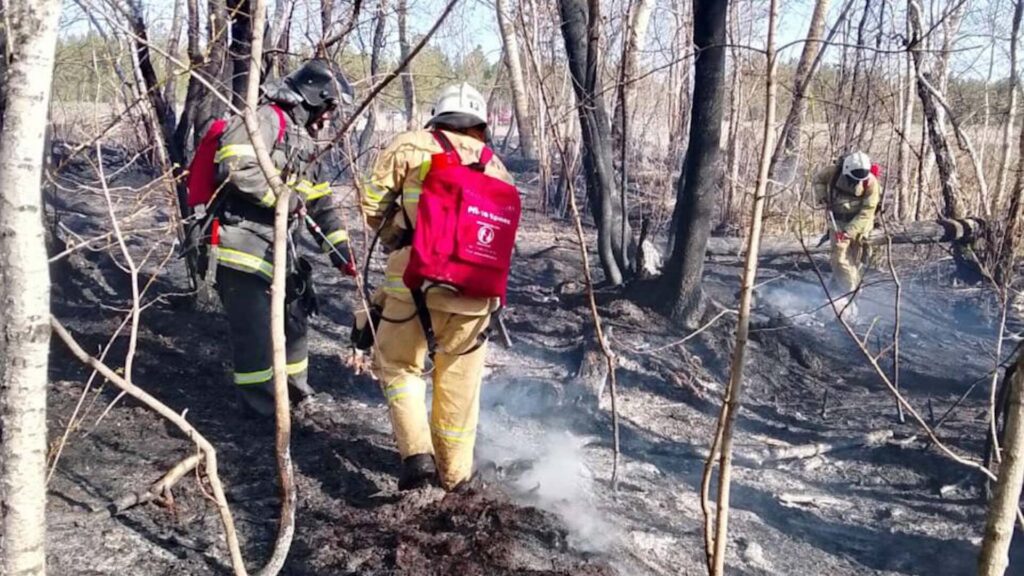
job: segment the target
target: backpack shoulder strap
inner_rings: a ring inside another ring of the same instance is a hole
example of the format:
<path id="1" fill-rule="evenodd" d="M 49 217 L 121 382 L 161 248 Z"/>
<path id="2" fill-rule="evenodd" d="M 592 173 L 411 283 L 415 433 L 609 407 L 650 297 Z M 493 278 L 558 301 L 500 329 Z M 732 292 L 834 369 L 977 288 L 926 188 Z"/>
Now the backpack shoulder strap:
<path id="1" fill-rule="evenodd" d="M 494 154 L 490 147 L 485 145 L 482 150 L 480 156 L 478 163 L 481 167 L 485 166 L 494 158 Z"/>
<path id="2" fill-rule="evenodd" d="M 455 151 L 454 147 L 446 135 L 440 130 L 432 130 L 431 133 L 434 138 L 446 153 L 449 153 Z"/>
<path id="3" fill-rule="evenodd" d="M 270 104 L 270 108 L 276 113 L 278 120 L 278 130 L 276 142 L 277 144 L 281 144 L 284 140 L 287 124 L 285 112 L 276 104 Z"/>

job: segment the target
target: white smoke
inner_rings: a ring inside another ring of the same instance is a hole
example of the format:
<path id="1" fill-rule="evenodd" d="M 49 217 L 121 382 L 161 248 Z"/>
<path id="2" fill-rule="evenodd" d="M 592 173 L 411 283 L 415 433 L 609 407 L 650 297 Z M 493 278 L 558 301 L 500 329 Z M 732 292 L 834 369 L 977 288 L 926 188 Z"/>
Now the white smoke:
<path id="1" fill-rule="evenodd" d="M 557 405 L 539 406 L 535 387 L 519 382 L 507 385 L 489 382 L 485 387 L 485 408 L 481 415 L 481 433 L 478 441 L 477 456 L 482 461 L 492 461 L 497 467 L 500 477 L 514 498 L 522 504 L 534 506 L 557 515 L 566 526 L 570 545 L 582 551 L 595 552 L 608 549 L 620 538 L 618 533 L 598 508 L 594 475 L 586 462 L 585 447 L 591 439 L 574 435 L 565 428 L 546 418 L 524 417 L 522 410 L 537 416 L 537 412 L 557 410 Z"/>

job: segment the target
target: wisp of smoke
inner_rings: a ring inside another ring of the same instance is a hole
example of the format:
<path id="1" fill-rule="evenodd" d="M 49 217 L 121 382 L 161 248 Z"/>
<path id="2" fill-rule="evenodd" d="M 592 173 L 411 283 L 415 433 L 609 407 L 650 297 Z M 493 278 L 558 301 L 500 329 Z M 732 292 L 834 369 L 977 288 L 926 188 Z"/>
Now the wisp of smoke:
<path id="1" fill-rule="evenodd" d="M 561 519 L 568 531 L 570 544 L 581 550 L 594 552 L 609 549 L 617 539 L 616 531 L 604 518 L 596 505 L 594 479 L 584 457 L 584 447 L 589 439 L 574 435 L 549 419 L 525 418 L 515 407 L 524 404 L 522 394 L 528 394 L 534 416 L 538 410 L 536 394 L 532 387 L 516 386 L 507 380 L 508 386 L 498 382 L 484 386 L 489 389 L 485 399 L 477 454 L 483 460 L 489 460 L 507 472 L 508 487 L 513 496 L 522 503 L 553 513 Z M 556 410 L 553 403 L 547 409 Z"/>

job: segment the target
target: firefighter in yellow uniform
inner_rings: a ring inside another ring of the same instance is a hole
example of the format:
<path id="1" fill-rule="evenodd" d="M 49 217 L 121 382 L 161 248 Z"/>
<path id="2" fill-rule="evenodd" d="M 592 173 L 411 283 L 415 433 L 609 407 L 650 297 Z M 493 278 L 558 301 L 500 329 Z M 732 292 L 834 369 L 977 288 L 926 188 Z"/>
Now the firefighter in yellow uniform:
<path id="1" fill-rule="evenodd" d="M 864 152 L 854 152 L 847 155 L 838 163 L 817 173 L 813 182 L 816 201 L 826 208 L 830 231 L 832 279 L 830 290 L 836 300 L 849 298 L 860 287 L 862 262 L 866 248 L 866 240 L 873 228 L 876 213 L 881 197 L 881 186 L 873 172 L 870 158 Z"/>
<path id="2" fill-rule="evenodd" d="M 450 491 L 471 477 L 486 345 L 483 335 L 498 304 L 496 299 L 467 298 L 445 286 L 428 284 L 424 293 L 438 344 L 431 374 L 434 388 L 431 414 L 428 420 L 424 374 L 428 344 L 412 298 L 402 279 L 410 254 L 410 245 L 422 184 L 430 168 L 431 156 L 443 151 L 431 131 L 442 131 L 465 164 L 479 160 L 488 138 L 486 102 L 477 90 L 465 83 L 448 87 L 441 92 L 426 128 L 400 134 L 378 155 L 361 200 L 369 225 L 381 227 L 381 242 L 389 253 L 384 283 L 373 296 L 374 303 L 383 307 L 383 318 L 377 330 L 374 369 L 389 407 L 395 438 L 402 460 L 398 489 L 405 490 L 427 486 L 439 480 L 442 487 Z M 485 174 L 512 184 L 512 177 L 496 157 L 485 165 Z"/>

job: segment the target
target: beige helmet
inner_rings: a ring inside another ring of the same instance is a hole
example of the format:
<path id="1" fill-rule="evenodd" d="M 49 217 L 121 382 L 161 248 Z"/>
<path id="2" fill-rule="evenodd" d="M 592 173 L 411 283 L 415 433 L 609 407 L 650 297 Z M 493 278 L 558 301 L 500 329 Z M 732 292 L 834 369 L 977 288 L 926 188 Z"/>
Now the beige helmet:
<path id="1" fill-rule="evenodd" d="M 842 168 L 842 173 L 853 181 L 860 182 L 865 180 L 871 175 L 871 161 L 869 157 L 866 153 L 860 151 L 856 151 L 849 154 L 843 159 Z"/>
<path id="2" fill-rule="evenodd" d="M 448 86 L 441 91 L 431 113 L 433 117 L 427 122 L 428 127 L 438 124 L 449 126 L 455 128 L 468 128 L 488 123 L 487 104 L 480 92 L 467 83 L 463 83 Z"/>

